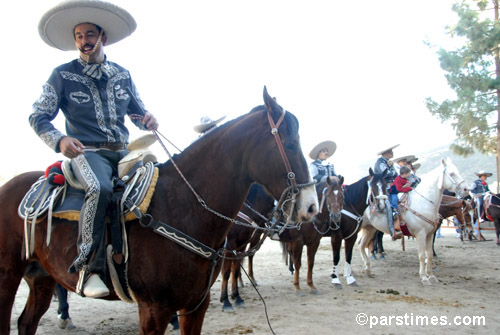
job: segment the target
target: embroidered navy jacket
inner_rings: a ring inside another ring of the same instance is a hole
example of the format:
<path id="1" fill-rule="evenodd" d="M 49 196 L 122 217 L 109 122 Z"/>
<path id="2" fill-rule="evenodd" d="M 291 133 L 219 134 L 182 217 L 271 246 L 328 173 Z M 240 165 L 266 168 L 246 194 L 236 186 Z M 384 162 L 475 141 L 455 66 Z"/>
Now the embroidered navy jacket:
<path id="1" fill-rule="evenodd" d="M 110 78 L 104 76 L 99 80 L 92 79 L 81 72 L 86 64 L 79 58 L 55 68 L 48 80 L 44 85 L 41 96 L 33 105 L 33 112 L 29 118 L 30 124 L 41 139 L 56 152 L 60 152 L 59 145 L 60 140 L 66 135 L 54 127 L 52 122 L 60 110 L 65 114 L 66 134 L 83 142 L 128 143 L 129 133 L 125 125 L 125 115 L 136 114 L 142 115 L 144 111 L 144 105 L 140 99 L 129 72 L 118 64 L 107 61 L 108 65 L 114 67 L 117 73 Z M 131 98 L 127 92 L 127 87 L 133 93 L 140 107 L 131 102 Z M 144 130 L 147 128 L 138 120 L 131 120 L 135 125 Z"/>

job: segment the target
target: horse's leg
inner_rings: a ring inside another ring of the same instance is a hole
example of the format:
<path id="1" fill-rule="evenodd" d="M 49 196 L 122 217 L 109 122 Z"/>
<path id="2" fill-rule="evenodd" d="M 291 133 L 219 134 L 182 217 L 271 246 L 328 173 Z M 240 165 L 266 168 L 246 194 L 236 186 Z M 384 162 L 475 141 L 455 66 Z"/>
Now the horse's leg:
<path id="1" fill-rule="evenodd" d="M 338 232 L 337 232 L 332 231 L 331 236 L 331 243 L 333 255 L 333 267 L 331 277 L 332 278 L 331 283 L 335 285 L 333 286 L 338 289 L 342 289 L 342 285 L 341 282 L 339 278 L 339 270 L 338 266 L 340 259 L 340 251 L 342 242 L 342 238 Z"/>
<path id="2" fill-rule="evenodd" d="M 190 313 L 188 309 L 181 310 L 179 314 L 179 322 L 180 330 L 182 335 L 200 335 L 205 315 L 209 305 L 210 301 L 210 296 L 209 294 L 201 304 L 198 309 Z M 183 313 L 187 313 L 186 315 L 182 315 Z M 163 333 L 160 334 L 163 335 Z"/>
<path id="3" fill-rule="evenodd" d="M 433 252 L 432 254 L 433 248 L 433 236 L 435 236 L 435 233 L 429 233 L 426 238 L 427 261 L 426 268 L 426 274 L 430 281 L 435 283 L 439 282 L 435 275 L 433 273 L 433 269 L 432 271 L 433 265 Z"/>
<path id="4" fill-rule="evenodd" d="M 57 309 L 58 319 L 57 324 L 59 328 L 64 329 L 71 329 L 75 328 L 75 327 L 69 315 L 68 292 L 64 287 L 57 283 L 55 291 L 58 299 L 58 311 Z"/>
<path id="5" fill-rule="evenodd" d="M 345 263 L 344 276 L 346 279 L 348 285 L 354 286 L 358 286 L 356 280 L 352 274 L 351 262 L 352 258 L 352 253 L 354 245 L 357 239 L 357 233 L 356 233 L 347 240 L 346 239 L 344 243 L 345 251 L 345 255 L 346 259 Z"/>
<path id="6" fill-rule="evenodd" d="M 371 270 L 369 258 L 366 252 L 366 250 L 369 246 L 372 240 L 373 233 L 376 231 L 374 227 L 370 226 L 366 226 L 361 229 L 362 232 L 360 242 L 359 241 L 360 249 L 360 253 L 362 258 L 364 262 L 364 272 L 368 275 L 372 275 Z"/>
<path id="7" fill-rule="evenodd" d="M 496 242 L 497 246 L 500 246 L 500 218 L 495 217 L 494 221 L 496 237 Z"/>
<path id="8" fill-rule="evenodd" d="M 294 240 L 291 244 L 291 254 L 293 262 L 293 265 L 295 269 L 294 274 L 294 278 L 293 283 L 297 294 L 301 296 L 304 295 L 300 288 L 299 278 L 300 276 L 301 261 L 301 257 L 303 249 L 304 244 L 300 241 L 298 240 Z"/>
<path id="9" fill-rule="evenodd" d="M 0 304 L 1 308 L 0 317 L 0 334 L 10 334 L 10 325 L 11 313 L 12 309 L 15 299 L 16 293 L 20 284 L 22 278 L 22 274 L 17 271 L 11 271 L 10 269 L 6 271 L 0 268 Z"/>
<path id="10" fill-rule="evenodd" d="M 139 319 L 139 335 L 161 335 L 165 334 L 166 329 L 174 313 L 175 312 L 167 308 L 162 303 L 152 302 L 147 303 L 143 301 L 138 301 Z M 199 326 L 198 332 L 194 332 L 182 330 L 183 316 L 179 317 L 180 322 L 181 334 L 195 334 L 199 335 L 201 331 L 201 324 Z M 198 309 L 192 314 L 199 313 Z M 207 307 L 207 303 L 203 305 Z M 202 314 L 206 311 L 206 307 Z M 201 323 L 203 322 L 202 318 Z"/>
<path id="11" fill-rule="evenodd" d="M 221 273 L 222 280 L 221 285 L 221 291 L 220 302 L 223 303 L 222 311 L 227 312 L 234 312 L 234 308 L 229 300 L 228 290 L 228 286 L 229 278 L 231 274 L 231 270 L 233 261 L 234 260 L 226 259 L 223 264 L 223 265 Z"/>
<path id="12" fill-rule="evenodd" d="M 30 289 L 27 301 L 25 307 L 18 320 L 18 328 L 19 334 L 30 335 L 35 334 L 40 320 L 49 307 L 53 296 L 56 284 L 55 280 L 51 277 L 35 263 L 31 263 L 29 268 L 24 277 Z"/>
<path id="13" fill-rule="evenodd" d="M 432 244 L 431 242 L 432 248 L 432 253 L 433 257 L 436 257 L 437 259 L 437 254 L 435 252 L 435 241 L 437 232 L 437 228 L 432 235 Z"/>
<path id="14" fill-rule="evenodd" d="M 232 267 L 231 270 L 231 298 L 234 298 L 236 307 L 241 307 L 245 306 L 245 302 L 244 301 L 241 297 L 239 293 L 238 284 L 238 278 L 242 278 L 241 277 L 240 263 L 237 261 L 233 261 Z"/>
<path id="15" fill-rule="evenodd" d="M 426 246 L 426 237 L 424 229 L 422 229 L 416 234 L 415 235 L 418 249 L 419 267 L 419 275 L 421 278 L 422 284 L 427 285 L 432 285 L 427 276 L 425 272 L 425 268 Z"/>
<path id="16" fill-rule="evenodd" d="M 252 285 L 258 286 L 258 284 L 255 279 L 254 277 L 253 264 L 253 259 L 254 255 L 249 255 L 248 258 L 248 274 L 250 281 L 254 284 Z"/>
<path id="17" fill-rule="evenodd" d="M 320 237 L 310 245 L 307 248 L 308 271 L 307 274 L 307 283 L 310 289 L 310 293 L 313 294 L 319 294 L 319 292 L 315 286 L 313 282 L 313 271 L 315 259 L 315 255 L 318 249 L 320 242 L 320 238 L 322 237 Z"/>

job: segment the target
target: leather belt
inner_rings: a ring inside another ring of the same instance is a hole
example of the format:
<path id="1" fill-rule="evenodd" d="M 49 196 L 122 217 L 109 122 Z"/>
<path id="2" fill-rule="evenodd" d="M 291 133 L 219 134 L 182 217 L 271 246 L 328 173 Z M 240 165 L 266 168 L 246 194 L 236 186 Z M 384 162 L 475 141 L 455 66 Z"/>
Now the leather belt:
<path id="1" fill-rule="evenodd" d="M 83 142 L 82 140 L 82 144 L 87 148 L 92 149 L 105 149 L 115 151 L 123 150 L 127 149 L 127 145 L 125 143 L 105 142 Z"/>

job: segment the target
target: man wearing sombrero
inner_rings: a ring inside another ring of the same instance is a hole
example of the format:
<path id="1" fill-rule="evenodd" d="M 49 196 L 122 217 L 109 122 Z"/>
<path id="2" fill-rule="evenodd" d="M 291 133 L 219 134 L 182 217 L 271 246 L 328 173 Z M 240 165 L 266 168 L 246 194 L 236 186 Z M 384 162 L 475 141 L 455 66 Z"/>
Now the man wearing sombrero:
<path id="1" fill-rule="evenodd" d="M 489 187 L 486 181 L 488 177 L 492 176 L 492 173 L 486 172 L 483 170 L 475 173 L 478 177 L 478 179 L 474 181 L 470 189 L 474 195 L 474 199 L 476 204 L 476 208 L 480 222 L 485 221 L 483 204 L 484 202 L 484 196 L 490 192 Z"/>
<path id="2" fill-rule="evenodd" d="M 128 12 L 113 4 L 102 1 L 90 0 L 72 0 L 60 3 L 42 16 L 38 27 L 41 38 L 50 46 L 62 50 L 79 50 L 79 58 L 55 68 L 43 88 L 42 94 L 33 106 L 33 112 L 29 118 L 30 124 L 37 134 L 49 147 L 71 159 L 71 165 L 75 175 L 86 191 L 85 202 L 81 210 L 79 222 L 78 255 L 69 268 L 69 273 L 80 271 L 80 280 L 76 291 L 88 297 L 101 297 L 110 294 L 105 284 L 105 254 L 104 237 L 106 224 L 105 217 L 113 189 L 111 180 L 116 171 L 119 160 L 128 153 L 127 148 L 129 133 L 125 125 L 125 115 L 134 116 L 131 121 L 142 130 L 155 130 L 159 127 L 156 118 L 144 108 L 128 70 L 108 60 L 104 52 L 104 46 L 115 43 L 130 35 L 136 29 L 136 22 Z M 55 128 L 51 123 L 61 109 L 66 119 L 66 134 Z"/>
<path id="3" fill-rule="evenodd" d="M 392 183 L 398 174 L 396 170 L 393 165 L 393 161 L 389 161 L 394 157 L 393 149 L 399 146 L 399 144 L 397 144 L 379 152 L 380 153 L 376 154 L 382 156 L 378 158 L 374 166 L 374 174 L 382 174 L 386 169 L 387 171 L 385 179 L 388 183 Z M 387 186 L 390 187 L 390 185 Z"/>
<path id="4" fill-rule="evenodd" d="M 309 155 L 314 161 L 310 163 L 309 168 L 312 177 L 315 181 L 317 183 L 324 180 L 330 176 L 336 176 L 335 169 L 332 163 L 325 161 L 333 155 L 336 150 L 336 143 L 332 141 L 325 141 L 316 145 L 311 151 Z"/>

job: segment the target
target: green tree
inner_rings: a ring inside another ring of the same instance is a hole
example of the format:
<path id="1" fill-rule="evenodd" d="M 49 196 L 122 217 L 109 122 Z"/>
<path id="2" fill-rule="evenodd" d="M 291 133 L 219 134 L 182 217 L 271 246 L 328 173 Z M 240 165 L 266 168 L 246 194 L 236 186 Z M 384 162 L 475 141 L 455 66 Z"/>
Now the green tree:
<path id="1" fill-rule="evenodd" d="M 457 97 L 453 100 L 449 99 L 439 103 L 429 97 L 426 101 L 426 105 L 431 114 L 439 117 L 443 121 L 450 121 L 456 133 L 457 138 L 450 148 L 455 154 L 466 156 L 470 155 L 476 151 L 486 154 L 496 154 L 497 184 L 500 173 L 500 163 L 498 154 L 500 150 L 500 59 L 499 55 L 500 33 L 498 0 L 462 0 L 453 4 L 452 9 L 458 16 L 458 21 L 456 25 L 446 27 L 447 33 L 454 39 L 458 41 L 461 46 L 453 50 L 447 50 L 442 47 L 438 47 L 437 53 L 448 84 L 455 92 Z"/>

